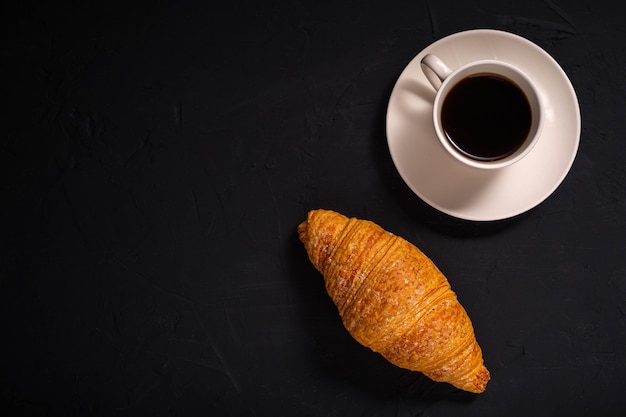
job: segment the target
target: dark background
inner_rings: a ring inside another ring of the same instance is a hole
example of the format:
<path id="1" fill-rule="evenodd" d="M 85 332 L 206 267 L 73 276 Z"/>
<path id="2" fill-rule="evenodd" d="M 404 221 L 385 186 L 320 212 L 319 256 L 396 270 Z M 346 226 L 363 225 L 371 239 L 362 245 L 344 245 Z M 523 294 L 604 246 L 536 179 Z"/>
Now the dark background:
<path id="1" fill-rule="evenodd" d="M 5 415 L 62 416 L 618 416 L 626 413 L 626 140 L 626 26 L 619 1 L 345 1 L 174 2 L 166 0 L 118 5 L 107 2 L 2 5 L 0 44 L 3 106 L 0 142 L 0 402 Z M 501 29 L 526 37 L 548 51 L 565 70 L 578 94 L 582 116 L 581 144 L 571 172 L 555 193 L 539 206 L 513 219 L 486 223 L 464 222 L 435 211 L 416 197 L 401 180 L 390 158 L 385 137 L 385 107 L 396 79 L 409 61 L 427 45 L 449 34 L 475 28 Z M 470 315 L 492 379 L 484 395 L 472 395 L 395 367 L 349 337 L 296 235 L 295 228 L 313 208 L 328 208 L 373 221 L 421 247 L 443 270 Z"/>

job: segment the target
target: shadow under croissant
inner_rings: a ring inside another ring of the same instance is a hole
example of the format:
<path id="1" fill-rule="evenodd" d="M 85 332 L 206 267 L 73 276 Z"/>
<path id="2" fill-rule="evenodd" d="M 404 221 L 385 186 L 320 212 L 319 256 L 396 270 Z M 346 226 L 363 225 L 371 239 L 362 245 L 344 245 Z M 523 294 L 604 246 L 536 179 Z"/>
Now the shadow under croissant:
<path id="1" fill-rule="evenodd" d="M 308 334 L 311 341 L 308 351 L 303 353 L 309 361 L 311 383 L 331 391 L 356 391 L 379 406 L 392 403 L 401 402 L 408 406 L 423 406 L 438 402 L 471 402 L 477 395 L 457 389 L 450 384 L 435 382 L 420 373 L 400 368 L 390 363 L 379 354 L 359 344 L 348 332 L 343 325 L 336 307 L 326 292 L 322 275 L 315 269 L 308 259 L 306 251 L 299 240 L 295 228 L 287 241 L 285 249 L 286 268 L 291 279 L 292 293 L 294 297 L 293 310 L 302 330 Z"/>

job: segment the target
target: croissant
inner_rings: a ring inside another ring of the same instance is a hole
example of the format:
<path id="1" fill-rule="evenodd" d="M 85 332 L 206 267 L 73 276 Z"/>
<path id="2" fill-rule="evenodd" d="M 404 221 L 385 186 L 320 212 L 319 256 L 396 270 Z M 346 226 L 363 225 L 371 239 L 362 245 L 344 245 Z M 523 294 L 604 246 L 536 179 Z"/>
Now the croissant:
<path id="1" fill-rule="evenodd" d="M 371 221 L 349 218 L 331 210 L 312 210 L 297 229 L 299 238 L 304 245 L 311 262 L 324 277 L 326 289 L 337 308 L 346 329 L 358 342 L 378 353 L 397 366 L 422 373 L 435 381 L 446 382 L 465 391 L 480 393 L 485 390 L 490 374 L 483 362 L 482 352 L 476 340 L 472 324 L 466 312 L 457 299 L 446 278 L 429 258 L 411 243 L 386 231 Z"/>

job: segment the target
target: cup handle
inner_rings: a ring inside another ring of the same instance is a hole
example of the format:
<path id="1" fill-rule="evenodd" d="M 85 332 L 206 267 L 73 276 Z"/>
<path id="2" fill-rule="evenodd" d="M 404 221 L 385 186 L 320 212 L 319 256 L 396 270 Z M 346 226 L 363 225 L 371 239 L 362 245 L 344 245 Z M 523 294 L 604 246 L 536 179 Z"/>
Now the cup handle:
<path id="1" fill-rule="evenodd" d="M 422 58 L 421 63 L 421 67 L 424 74 L 435 90 L 438 90 L 443 82 L 453 71 L 440 59 L 436 56 L 431 54 L 427 54 Z"/>

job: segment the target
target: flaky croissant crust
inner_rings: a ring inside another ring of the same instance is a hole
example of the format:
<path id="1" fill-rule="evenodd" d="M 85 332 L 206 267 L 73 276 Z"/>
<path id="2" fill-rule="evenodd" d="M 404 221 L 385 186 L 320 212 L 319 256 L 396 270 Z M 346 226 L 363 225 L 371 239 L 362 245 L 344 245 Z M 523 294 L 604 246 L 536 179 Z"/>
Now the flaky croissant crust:
<path id="1" fill-rule="evenodd" d="M 466 312 L 457 299 L 446 278 L 426 255 L 409 242 L 386 231 L 371 221 L 348 218 L 331 210 L 312 210 L 298 228 L 298 234 L 306 249 L 312 264 L 323 274 L 327 291 L 337 307 L 345 327 L 358 342 L 381 354 L 390 362 L 400 367 L 421 372 L 436 381 L 447 382 L 463 390 L 478 393 L 483 392 L 490 377 L 489 372 L 483 363 L 482 351 L 476 341 L 472 324 Z"/>

